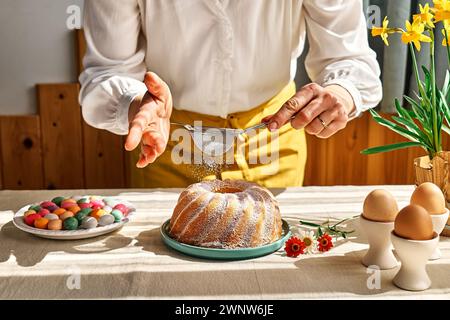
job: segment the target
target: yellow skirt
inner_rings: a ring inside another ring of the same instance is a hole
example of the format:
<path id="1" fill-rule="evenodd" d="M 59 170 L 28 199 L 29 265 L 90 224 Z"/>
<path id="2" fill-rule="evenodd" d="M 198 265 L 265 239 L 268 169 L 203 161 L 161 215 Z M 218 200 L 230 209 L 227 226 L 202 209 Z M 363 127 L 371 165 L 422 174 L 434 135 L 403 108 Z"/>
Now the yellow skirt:
<path id="1" fill-rule="evenodd" d="M 253 134 L 241 136 L 235 147 L 224 156 L 227 160 L 225 165 L 211 165 L 211 159 L 205 156 L 207 165 L 199 164 L 204 161 L 193 160 L 194 151 L 201 155 L 190 137 L 180 138 L 180 129 L 172 125 L 170 139 L 166 150 L 154 163 L 143 169 L 137 169 L 135 165 L 139 156 L 139 150 L 132 151 L 130 158 L 131 163 L 130 182 L 132 187 L 141 188 L 184 188 L 199 181 L 217 178 L 226 179 L 241 179 L 254 182 L 269 188 L 279 188 L 297 186 L 302 186 L 307 156 L 306 138 L 303 130 L 295 130 L 288 124 L 275 133 L 271 133 L 268 129 L 259 130 Z M 192 125 L 196 121 L 201 121 L 204 126 L 231 128 L 246 128 L 257 124 L 265 117 L 273 114 L 289 99 L 296 93 L 295 84 L 292 82 L 273 98 L 265 103 L 249 111 L 231 114 L 225 119 L 218 117 L 201 114 L 180 110 L 174 110 L 170 121 Z M 191 155 L 186 156 L 186 151 L 182 158 L 190 161 L 180 161 L 180 150 L 191 150 Z"/>

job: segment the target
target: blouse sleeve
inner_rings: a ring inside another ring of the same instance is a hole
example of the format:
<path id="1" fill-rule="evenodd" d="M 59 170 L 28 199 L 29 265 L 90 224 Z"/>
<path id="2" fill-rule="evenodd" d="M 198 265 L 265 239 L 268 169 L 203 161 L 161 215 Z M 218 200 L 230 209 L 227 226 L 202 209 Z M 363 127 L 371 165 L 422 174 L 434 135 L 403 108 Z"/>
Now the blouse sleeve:
<path id="1" fill-rule="evenodd" d="M 356 113 L 351 116 L 358 116 L 361 112 L 374 107 L 382 100 L 382 88 L 380 78 L 380 68 L 377 62 L 375 52 L 371 50 L 368 43 L 367 28 L 361 0 L 304 0 L 304 7 L 307 32 L 310 48 L 305 63 L 307 72 L 311 80 L 323 86 L 334 84 L 344 87 L 352 96 L 356 107 Z"/>
<path id="2" fill-rule="evenodd" d="M 137 0 L 123 0 L 119 1 L 103 0 L 85 0 L 84 29 L 87 45 L 87 51 L 83 61 L 84 70 L 80 77 L 81 89 L 79 98 L 82 109 L 83 118 L 86 122 L 94 127 L 107 130 L 117 134 L 124 135 L 128 133 L 128 110 L 131 102 L 136 96 L 144 94 L 147 90 L 143 82 L 146 69 L 144 61 L 145 57 L 145 38 L 141 31 L 141 18 Z"/>

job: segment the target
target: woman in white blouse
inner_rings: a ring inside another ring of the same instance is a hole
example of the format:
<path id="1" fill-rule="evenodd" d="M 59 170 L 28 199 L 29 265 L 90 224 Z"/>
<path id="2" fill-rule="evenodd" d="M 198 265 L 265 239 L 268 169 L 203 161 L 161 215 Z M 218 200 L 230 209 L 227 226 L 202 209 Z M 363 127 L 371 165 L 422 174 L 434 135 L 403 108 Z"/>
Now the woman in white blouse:
<path id="1" fill-rule="evenodd" d="M 380 71 L 375 54 L 368 46 L 367 28 L 360 0 L 97 0 L 86 0 L 84 27 L 87 43 L 87 53 L 84 60 L 85 70 L 79 79 L 82 85 L 80 99 L 84 120 L 93 126 L 127 136 L 125 148 L 129 151 L 140 148 L 135 154 L 138 169 L 132 175 L 133 185 L 145 187 L 181 187 L 195 181 L 189 164 L 175 165 L 171 160 L 169 149 L 175 147 L 170 137 L 170 122 L 191 122 L 199 119 L 204 125 L 234 127 L 245 127 L 263 121 L 269 122 L 269 130 L 278 132 L 279 154 L 277 173 L 263 174 L 261 168 L 270 164 L 249 164 L 248 155 L 236 158 L 236 163 L 223 170 L 222 178 L 241 178 L 254 181 L 269 187 L 301 185 L 306 158 L 305 132 L 325 139 L 345 127 L 347 122 L 369 108 L 375 107 L 381 99 Z M 297 59 L 302 53 L 307 36 L 310 47 L 306 61 L 306 70 L 313 83 L 296 91 L 293 82 L 297 68 Z M 271 134 L 266 130 L 261 130 L 260 135 Z"/>

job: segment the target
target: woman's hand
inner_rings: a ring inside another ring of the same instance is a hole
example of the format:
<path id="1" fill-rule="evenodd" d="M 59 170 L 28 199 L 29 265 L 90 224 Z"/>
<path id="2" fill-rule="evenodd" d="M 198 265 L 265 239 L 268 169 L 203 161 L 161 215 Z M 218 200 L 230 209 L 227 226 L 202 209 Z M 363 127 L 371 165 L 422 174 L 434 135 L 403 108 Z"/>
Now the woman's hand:
<path id="1" fill-rule="evenodd" d="M 349 120 L 349 115 L 355 108 L 352 96 L 342 87 L 338 85 L 331 85 L 326 87 L 322 87 L 314 82 L 305 86 L 301 89 L 289 100 L 285 103 L 277 113 L 264 119 L 263 122 L 267 122 L 269 130 L 274 131 L 280 128 L 288 122 L 296 129 L 300 129 L 305 128 L 306 133 L 322 138 L 327 138 L 344 128 Z"/>
<path id="2" fill-rule="evenodd" d="M 126 151 L 132 151 L 141 144 L 141 150 L 139 159 L 137 163 L 137 168 L 143 168 L 152 163 L 165 151 L 169 139 L 170 125 L 170 118 L 172 111 L 172 97 L 169 88 L 165 82 L 158 77 L 155 73 L 150 72 L 145 75 L 144 81 L 149 91 L 142 97 L 136 98 L 130 106 L 129 114 L 130 126 L 129 133 L 126 140 L 125 147 Z"/>

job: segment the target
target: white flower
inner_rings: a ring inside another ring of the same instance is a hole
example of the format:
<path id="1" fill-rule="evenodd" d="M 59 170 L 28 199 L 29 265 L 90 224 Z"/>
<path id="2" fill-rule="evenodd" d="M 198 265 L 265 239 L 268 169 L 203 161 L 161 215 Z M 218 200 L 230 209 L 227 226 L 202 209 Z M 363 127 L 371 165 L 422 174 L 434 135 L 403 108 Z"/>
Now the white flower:
<path id="1" fill-rule="evenodd" d="M 301 231 L 300 234 L 300 239 L 304 242 L 306 247 L 305 249 L 305 253 L 309 253 L 310 254 L 315 252 L 316 250 L 316 245 L 315 236 L 313 231 Z"/>

